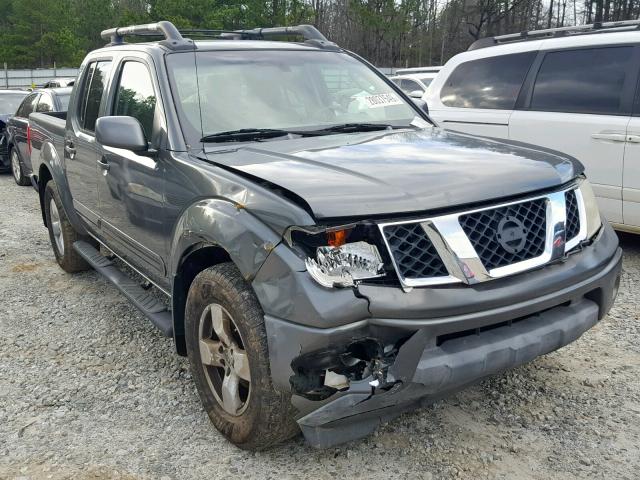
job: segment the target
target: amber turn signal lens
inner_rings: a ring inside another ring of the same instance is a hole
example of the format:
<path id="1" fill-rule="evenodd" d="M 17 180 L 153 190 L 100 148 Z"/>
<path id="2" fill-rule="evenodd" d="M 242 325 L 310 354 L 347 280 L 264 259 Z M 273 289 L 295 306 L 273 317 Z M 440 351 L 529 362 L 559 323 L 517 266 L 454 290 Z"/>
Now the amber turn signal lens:
<path id="1" fill-rule="evenodd" d="M 329 245 L 333 247 L 340 247 L 346 243 L 347 234 L 347 230 L 338 230 L 336 231 L 327 232 L 327 240 Z"/>

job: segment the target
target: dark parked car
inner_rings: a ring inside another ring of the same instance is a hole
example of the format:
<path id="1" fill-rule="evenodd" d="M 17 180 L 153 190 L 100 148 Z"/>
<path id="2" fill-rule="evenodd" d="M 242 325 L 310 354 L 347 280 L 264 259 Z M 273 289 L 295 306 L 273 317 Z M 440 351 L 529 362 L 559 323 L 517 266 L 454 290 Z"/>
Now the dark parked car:
<path id="1" fill-rule="evenodd" d="M 210 34 L 223 38 L 195 42 L 183 37 L 170 22 L 105 30 L 109 45 L 85 57 L 65 120 L 48 114 L 31 113 L 32 128 L 42 140 L 33 146 L 34 180 L 55 258 L 63 270 L 74 273 L 92 267 L 105 276 L 166 335 L 174 338 L 178 353 L 187 356 L 202 403 L 212 422 L 229 440 L 244 449 L 263 449 L 302 431 L 309 442 L 321 448 L 368 434 L 382 421 L 559 348 L 577 339 L 606 315 L 615 299 L 621 271 L 621 252 L 615 232 L 602 220 L 581 163 L 560 153 L 531 146 L 447 132 L 433 125 L 424 111 L 373 66 L 331 42 L 311 26 L 269 28 Z M 120 269 L 122 259 L 167 298 L 163 302 Z M 138 44 L 123 42 L 125 35 L 164 34 L 163 41 Z M 267 41 L 272 37 L 303 36 L 304 42 Z"/>
<path id="2" fill-rule="evenodd" d="M 29 115 L 34 112 L 48 113 L 55 112 L 66 112 L 72 87 L 41 89 L 33 91 L 25 97 L 13 115 L 8 120 L 6 125 L 7 145 L 9 160 L 14 178 L 17 184 L 24 186 L 30 184 L 29 176 L 32 172 L 30 156 L 31 148 L 30 140 L 38 140 L 30 138 Z"/>
<path id="3" fill-rule="evenodd" d="M 8 140 L 6 132 L 6 124 L 9 118 L 14 115 L 23 100 L 29 93 L 28 91 L 18 90 L 0 90 L 0 172 L 7 172 L 10 168 L 9 155 Z"/>

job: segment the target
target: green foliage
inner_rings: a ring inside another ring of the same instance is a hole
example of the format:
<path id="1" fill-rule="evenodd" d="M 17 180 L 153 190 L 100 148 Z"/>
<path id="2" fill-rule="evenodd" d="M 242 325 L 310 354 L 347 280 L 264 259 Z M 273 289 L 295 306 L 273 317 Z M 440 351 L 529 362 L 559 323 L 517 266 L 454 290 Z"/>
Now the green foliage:
<path id="1" fill-rule="evenodd" d="M 236 29 L 307 23 L 315 24 L 328 38 L 357 53 L 379 66 L 410 66 L 442 63 L 482 36 L 602 20 L 619 20 L 637 18 L 640 14 L 640 0 L 499 0 L 107 0 L 0 0 L 0 66 L 4 61 L 12 68 L 49 67 L 55 62 L 58 66 L 77 66 L 88 51 L 104 45 L 99 32 L 110 27 L 165 20 L 171 21 L 180 28 Z"/>

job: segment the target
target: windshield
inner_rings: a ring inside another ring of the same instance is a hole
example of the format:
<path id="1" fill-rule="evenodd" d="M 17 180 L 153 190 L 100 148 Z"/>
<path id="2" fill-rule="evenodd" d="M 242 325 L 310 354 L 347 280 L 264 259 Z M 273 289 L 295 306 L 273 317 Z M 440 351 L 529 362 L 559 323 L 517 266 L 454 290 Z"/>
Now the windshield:
<path id="1" fill-rule="evenodd" d="M 334 125 L 356 123 L 377 123 L 398 126 L 409 126 L 417 116 L 415 111 L 382 79 L 364 64 L 347 54 L 334 52 L 279 50 L 242 50 L 236 51 L 195 52 L 196 71 L 193 54 L 174 54 L 167 57 L 168 68 L 182 125 L 188 137 L 193 139 L 241 129 L 258 128 L 301 130 L 311 130 Z"/>
<path id="2" fill-rule="evenodd" d="M 0 92 L 0 114 L 14 114 L 24 98 L 29 92 L 21 93 L 4 93 Z"/>

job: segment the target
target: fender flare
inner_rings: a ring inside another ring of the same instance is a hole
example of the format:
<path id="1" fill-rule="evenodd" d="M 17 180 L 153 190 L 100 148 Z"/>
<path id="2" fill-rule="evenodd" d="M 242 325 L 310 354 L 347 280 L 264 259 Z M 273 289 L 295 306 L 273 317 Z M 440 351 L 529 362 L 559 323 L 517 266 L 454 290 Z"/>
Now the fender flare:
<path id="1" fill-rule="evenodd" d="M 177 272 L 184 254 L 198 244 L 207 244 L 219 247 L 225 250 L 246 280 L 250 281 L 263 263 L 269 254 L 281 240 L 281 236 L 249 212 L 241 205 L 225 200 L 212 198 L 201 200 L 193 204 L 184 211 L 176 223 L 171 243 L 172 247 L 169 262 L 169 271 L 173 277 Z"/>
<path id="2" fill-rule="evenodd" d="M 180 272 L 183 261 L 204 247 L 221 249 L 236 266 L 246 281 L 250 283 L 270 253 L 281 242 L 281 236 L 255 216 L 247 211 L 242 205 L 218 198 L 210 198 L 198 201 L 185 209 L 175 225 L 172 237 L 168 269 L 170 274 L 172 291 L 172 310 L 174 338 L 178 353 L 182 355 L 186 354 L 186 347 L 184 339 L 184 312 L 188 287 L 183 280 Z M 216 264 L 220 260 L 212 258 L 208 266 Z"/>

